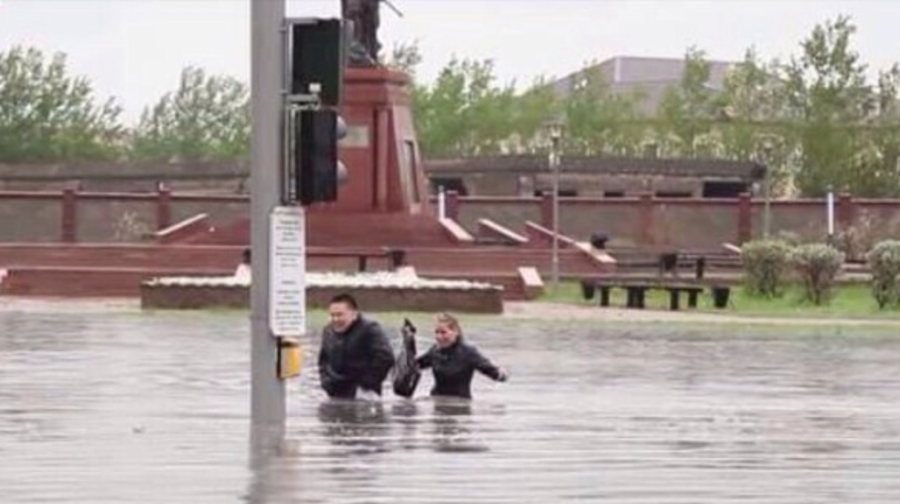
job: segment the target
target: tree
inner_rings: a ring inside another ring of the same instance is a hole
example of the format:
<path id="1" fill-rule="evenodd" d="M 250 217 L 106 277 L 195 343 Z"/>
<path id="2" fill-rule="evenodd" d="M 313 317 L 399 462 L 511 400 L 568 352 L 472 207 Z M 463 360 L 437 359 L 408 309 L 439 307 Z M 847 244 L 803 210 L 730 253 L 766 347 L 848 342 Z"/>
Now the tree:
<path id="1" fill-rule="evenodd" d="M 143 111 L 133 142 L 133 156 L 138 159 L 151 159 L 208 160 L 246 158 L 249 154 L 251 120 L 250 113 L 249 90 L 246 84 L 227 76 L 209 76 L 201 68 L 187 67 L 182 72 L 178 89 L 167 93 L 153 106 Z"/>
<path id="2" fill-rule="evenodd" d="M 802 53 L 799 58 L 794 58 L 785 70 L 787 99 L 793 117 L 801 121 L 802 166 L 796 178 L 797 186 L 805 196 L 822 196 L 830 185 L 836 190 L 852 190 L 854 177 L 849 167 L 853 164 L 860 126 L 874 109 L 872 88 L 866 83 L 865 74 L 866 66 L 860 62 L 859 56 L 851 47 L 851 38 L 857 29 L 846 16 L 816 26 L 810 36 L 801 43 Z"/>
<path id="3" fill-rule="evenodd" d="M 637 94 L 623 95 L 612 93 L 597 65 L 588 65 L 571 79 L 569 90 L 563 103 L 567 128 L 566 143 L 570 150 L 587 155 L 607 153 L 614 153 L 622 155 L 634 155 L 640 140 L 641 129 L 637 122 L 638 116 L 636 105 Z"/>
<path id="4" fill-rule="evenodd" d="M 875 110 L 870 121 L 862 127 L 857 141 L 855 155 L 850 167 L 852 175 L 849 182 L 854 194 L 867 197 L 900 197 L 900 68 L 896 63 L 889 70 L 880 72 L 875 92 Z"/>
<path id="5" fill-rule="evenodd" d="M 797 149 L 796 132 L 790 123 L 783 80 L 780 75 L 780 63 L 776 60 L 766 63 L 760 60 L 755 50 L 751 48 L 745 54 L 744 60 L 733 68 L 726 77 L 720 101 L 724 113 L 723 122 L 719 124 L 725 156 L 732 159 L 761 162 L 767 166 L 774 193 L 783 192 L 792 171 L 791 161 Z"/>
<path id="6" fill-rule="evenodd" d="M 518 152 L 535 152 L 541 147 L 536 144 L 537 139 L 543 136 L 549 120 L 560 115 L 561 104 L 551 80 L 545 77 L 538 77 L 527 90 L 516 96 L 513 107 L 511 125 L 513 138 L 510 143 L 511 150 Z"/>
<path id="7" fill-rule="evenodd" d="M 47 59 L 39 49 L 16 46 L 0 55 L 0 148 L 0 159 L 10 162 L 78 161 L 110 159 L 116 157 L 121 129 L 118 119 L 122 109 L 111 99 L 101 103 L 97 101 L 90 81 L 83 77 L 69 76 L 64 53 L 56 53 Z"/>
<path id="8" fill-rule="evenodd" d="M 660 104 L 659 113 L 662 129 L 679 140 L 681 154 L 687 157 L 695 157 L 698 137 L 710 133 L 712 122 L 719 117 L 720 104 L 709 84 L 711 67 L 705 57 L 705 53 L 695 48 L 689 48 L 685 55 L 684 68 L 679 84 L 669 89 Z"/>
<path id="9" fill-rule="evenodd" d="M 429 86 L 418 86 L 413 95 L 413 102 L 418 140 L 424 154 L 433 157 L 440 157 L 497 153 L 513 133 L 513 115 L 515 94 L 512 85 L 497 87 L 494 83 L 493 64 L 490 60 L 480 61 L 452 59 L 443 69 L 433 84 Z"/>

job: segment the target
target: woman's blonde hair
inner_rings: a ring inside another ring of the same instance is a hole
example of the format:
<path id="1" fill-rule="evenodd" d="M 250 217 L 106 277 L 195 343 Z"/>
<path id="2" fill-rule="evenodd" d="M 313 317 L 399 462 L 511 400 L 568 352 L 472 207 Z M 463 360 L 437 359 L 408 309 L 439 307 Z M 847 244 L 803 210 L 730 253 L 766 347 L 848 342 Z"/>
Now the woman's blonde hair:
<path id="1" fill-rule="evenodd" d="M 435 319 L 438 324 L 446 325 L 446 326 L 460 334 L 462 334 L 462 329 L 459 322 L 457 318 L 449 313 L 445 312 L 441 312 L 435 315 Z"/>

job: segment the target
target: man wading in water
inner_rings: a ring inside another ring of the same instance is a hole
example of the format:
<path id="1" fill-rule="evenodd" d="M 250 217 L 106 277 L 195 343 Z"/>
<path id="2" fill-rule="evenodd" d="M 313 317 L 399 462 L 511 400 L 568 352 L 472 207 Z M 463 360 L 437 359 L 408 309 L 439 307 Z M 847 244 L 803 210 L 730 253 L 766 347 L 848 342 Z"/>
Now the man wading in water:
<path id="1" fill-rule="evenodd" d="M 345 399 L 378 399 L 382 392 L 382 384 L 395 361 L 394 354 L 389 341 L 382 329 L 376 322 L 367 319 L 359 313 L 356 300 L 350 294 L 339 294 L 330 300 L 329 309 L 330 323 L 323 329 L 318 364 L 321 386 L 330 397 Z"/>

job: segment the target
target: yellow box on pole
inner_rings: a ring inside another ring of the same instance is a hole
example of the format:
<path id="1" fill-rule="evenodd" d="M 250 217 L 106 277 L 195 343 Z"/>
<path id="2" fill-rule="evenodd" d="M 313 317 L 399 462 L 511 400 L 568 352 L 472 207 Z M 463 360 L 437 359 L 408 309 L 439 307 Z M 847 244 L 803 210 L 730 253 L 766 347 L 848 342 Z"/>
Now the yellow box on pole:
<path id="1" fill-rule="evenodd" d="M 283 380 L 299 376 L 302 365 L 302 354 L 299 342 L 293 338 L 281 337 L 278 345 L 279 349 L 278 362 L 278 377 Z"/>

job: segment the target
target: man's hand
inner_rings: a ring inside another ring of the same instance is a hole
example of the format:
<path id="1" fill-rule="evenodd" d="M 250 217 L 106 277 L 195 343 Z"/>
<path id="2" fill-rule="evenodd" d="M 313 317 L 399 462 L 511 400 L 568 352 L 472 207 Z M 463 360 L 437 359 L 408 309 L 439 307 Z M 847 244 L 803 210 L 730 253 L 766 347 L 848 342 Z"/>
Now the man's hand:
<path id="1" fill-rule="evenodd" d="M 507 381 L 509 377 L 509 373 L 503 368 L 499 368 L 498 377 L 497 381 L 503 382 Z"/>
<path id="2" fill-rule="evenodd" d="M 364 401 L 380 401 L 381 397 L 375 392 L 370 390 L 364 389 L 360 389 L 357 395 L 357 399 Z"/>

